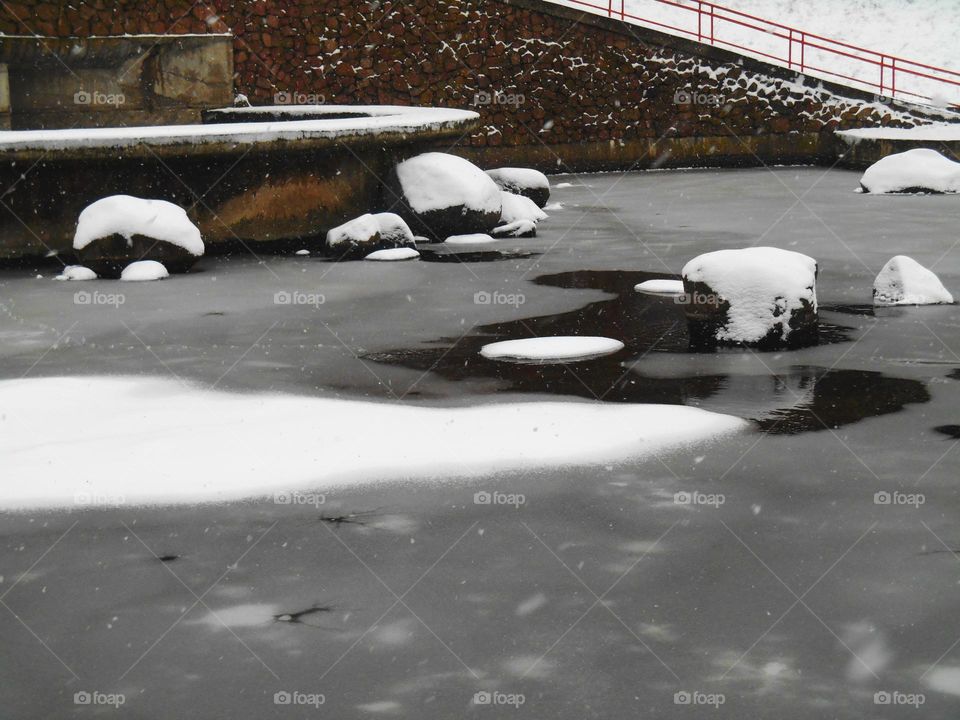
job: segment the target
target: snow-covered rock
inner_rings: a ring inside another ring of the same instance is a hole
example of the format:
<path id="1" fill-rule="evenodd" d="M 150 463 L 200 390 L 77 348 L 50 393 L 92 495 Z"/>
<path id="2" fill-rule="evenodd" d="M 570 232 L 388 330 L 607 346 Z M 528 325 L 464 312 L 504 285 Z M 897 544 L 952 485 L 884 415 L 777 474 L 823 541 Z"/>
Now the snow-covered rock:
<path id="1" fill-rule="evenodd" d="M 542 208 L 547 204 L 550 194 L 550 185 L 548 177 L 537 170 L 526 168 L 516 168 L 507 167 L 487 171 L 487 173 L 502 190 L 527 197 L 535 203 L 538 207 Z"/>
<path id="2" fill-rule="evenodd" d="M 547 214 L 540 209 L 534 201 L 527 197 L 502 190 L 501 195 L 501 224 L 512 228 L 506 234 L 514 236 L 535 236 L 536 223 L 548 218 Z M 528 227 L 533 226 L 532 231 L 524 234 L 517 231 Z"/>
<path id="3" fill-rule="evenodd" d="M 124 195 L 116 195 L 103 198 L 86 207 L 80 214 L 73 243 L 82 263 L 102 277 L 117 277 L 123 268 L 136 260 L 154 260 L 162 263 L 172 272 L 185 272 L 204 254 L 204 246 L 200 232 L 181 207 L 163 200 L 145 199 Z"/>
<path id="4" fill-rule="evenodd" d="M 873 289 L 873 303 L 878 306 L 944 304 L 954 303 L 953 297 L 934 273 L 908 256 L 899 255 L 892 258 L 885 264 L 875 279 Z"/>
<path id="5" fill-rule="evenodd" d="M 432 152 L 416 156 L 400 163 L 395 167 L 388 181 L 392 194 L 399 198 L 398 212 L 416 231 L 438 241 L 455 234 L 488 233 L 499 223 L 502 208 L 500 191 L 495 182 L 479 168 L 463 158 L 444 153 Z"/>
<path id="6" fill-rule="evenodd" d="M 123 269 L 120 278 L 121 281 L 151 281 L 164 279 L 170 276 L 164 265 L 154 260 L 143 260 L 132 263 Z"/>
<path id="7" fill-rule="evenodd" d="M 683 280 L 659 279 L 655 279 L 642 282 L 634 286 L 634 290 L 642 293 L 654 295 L 679 296 L 684 294 Z"/>
<path id="8" fill-rule="evenodd" d="M 350 258 L 363 258 L 376 251 L 406 247 L 414 248 L 416 243 L 409 227 L 399 216 L 393 213 L 385 213 L 371 214 L 367 213 L 330 230 L 326 236 L 326 246 L 329 253 L 339 259 Z"/>
<path id="9" fill-rule="evenodd" d="M 486 244 L 496 242 L 497 239 L 487 234 L 477 233 L 478 234 L 458 235 L 447 237 L 444 242 L 451 245 L 467 245 Z"/>
<path id="10" fill-rule="evenodd" d="M 935 150 L 924 148 L 919 148 L 904 152 L 888 155 L 867 168 L 859 182 L 863 191 L 871 193 L 913 193 L 920 192 L 943 193 L 953 193 L 960 192 L 960 164 L 947 158 Z"/>
<path id="11" fill-rule="evenodd" d="M 684 266 L 682 273 L 685 294 L 682 298 L 692 345 L 736 344 L 770 346 L 810 344 L 816 342 L 817 324 L 816 280 L 818 267 L 814 259 L 802 254 L 771 247 L 757 247 L 744 249 L 715 251 L 698 256 Z"/>
<path id="12" fill-rule="evenodd" d="M 590 359 L 615 353 L 623 349 L 624 345 L 621 341 L 609 338 L 590 336 L 554 336 L 496 342 L 481 347 L 481 355 L 489 359 L 517 362 L 542 363 L 567 362 Z"/>
<path id="13" fill-rule="evenodd" d="M 84 281 L 97 279 L 97 274 L 92 270 L 86 267 L 78 265 L 69 265 L 64 268 L 61 274 L 55 277 L 55 280 L 62 281 Z"/>
<path id="14" fill-rule="evenodd" d="M 370 261 L 403 261 L 415 259 L 420 257 L 420 253 L 415 249 L 408 247 L 403 247 L 399 248 L 392 248 L 375 251 L 367 255 L 364 259 Z"/>
<path id="15" fill-rule="evenodd" d="M 530 220 L 517 220 L 517 221 L 496 227 L 491 231 L 493 236 L 502 237 L 533 237 L 536 235 L 537 223 Z"/>

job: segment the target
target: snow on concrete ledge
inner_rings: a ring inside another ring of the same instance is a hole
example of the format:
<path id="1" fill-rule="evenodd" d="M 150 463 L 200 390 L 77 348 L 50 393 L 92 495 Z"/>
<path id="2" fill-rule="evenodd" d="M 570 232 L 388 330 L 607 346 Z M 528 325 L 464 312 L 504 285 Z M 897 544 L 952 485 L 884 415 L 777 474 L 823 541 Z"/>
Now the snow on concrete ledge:
<path id="1" fill-rule="evenodd" d="M 0 381 L 0 457 L 4 458 L 0 508 L 10 510 L 50 507 L 82 509 L 86 506 L 220 502 L 301 490 L 327 492 L 337 488 L 390 481 L 447 481 L 521 469 L 601 464 L 646 457 L 746 430 L 750 426 L 743 419 L 678 405 L 599 403 L 573 401 L 494 403 L 470 407 L 441 407 L 271 394 L 243 394 L 203 389 L 167 379 L 132 377 L 51 377 Z M 432 442 L 418 442 L 400 428 L 414 428 Z"/>
<path id="2" fill-rule="evenodd" d="M 931 123 L 931 124 L 908 128 L 866 128 L 838 131 L 834 131 L 837 136 L 849 144 L 854 144 L 861 140 L 923 140 L 948 142 L 949 141 L 960 141 L 960 123 Z"/>
<path id="3" fill-rule="evenodd" d="M 398 106 L 325 105 L 321 106 L 266 106 L 253 109 L 283 112 L 295 116 L 300 108 L 313 114 L 320 112 L 333 115 L 345 113 L 364 113 L 368 117 L 261 122 L 42 130 L 0 131 L 0 151 L 42 150 L 47 151 L 98 148 L 125 148 L 138 146 L 199 145 L 226 143 L 241 145 L 279 141 L 312 140 L 334 140 L 352 136 L 368 136 L 393 133 L 403 134 L 461 128 L 479 118 L 479 113 L 463 110 Z"/>

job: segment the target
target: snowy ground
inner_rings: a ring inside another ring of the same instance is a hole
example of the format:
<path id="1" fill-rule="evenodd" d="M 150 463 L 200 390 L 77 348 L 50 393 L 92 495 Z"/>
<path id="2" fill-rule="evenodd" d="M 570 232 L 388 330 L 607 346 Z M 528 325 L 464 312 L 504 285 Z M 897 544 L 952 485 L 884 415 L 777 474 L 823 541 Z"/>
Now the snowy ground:
<path id="1" fill-rule="evenodd" d="M 937 67 L 960 72 L 960 50 L 954 40 L 955 29 L 960 26 L 960 3 L 950 0 L 735 0 L 718 4 L 758 17 L 853 45 Z M 695 13 L 652 0 L 624 0 L 627 13 L 697 33 L 697 17 Z M 779 57 L 786 57 L 787 41 L 728 23 L 717 21 L 714 28 L 717 37 Z M 830 69 L 845 75 L 875 82 L 879 81 L 879 68 L 853 59 L 808 49 L 806 59 L 809 64 Z M 898 86 L 927 95 L 943 89 L 944 85 L 899 73 Z M 960 87 L 946 96 L 953 102 L 960 102 Z M 696 0 L 673 0 L 678 4 L 697 7 Z M 587 0 L 593 4 L 606 7 L 604 0 Z M 613 5 L 619 10 L 620 0 Z"/>
<path id="2" fill-rule="evenodd" d="M 153 399 L 201 434 L 212 432 L 188 408 L 179 380 L 252 405 L 269 392 L 325 403 L 337 425 L 336 402 L 464 408 L 513 402 L 622 403 L 636 395 L 753 419 L 756 429 L 707 446 L 578 467 L 529 468 L 459 483 L 322 485 L 283 498 L 213 506 L 78 508 L 3 515 L 1 547 L 4 717 L 92 717 L 99 709 L 74 705 L 74 692 L 123 692 L 122 717 L 315 717 L 315 708 L 275 705 L 277 691 L 325 696 L 320 712 L 332 717 L 605 717 L 954 718 L 960 685 L 960 652 L 953 646 L 958 542 L 955 443 L 960 395 L 957 306 L 877 309 L 871 306 L 872 281 L 887 259 L 902 252 L 935 270 L 949 290 L 960 288 L 955 196 L 869 196 L 855 193 L 859 172 L 787 169 L 586 175 L 557 178 L 550 215 L 535 238 L 502 240 L 483 250 L 534 252 L 533 256 L 468 255 L 470 262 L 332 263 L 310 257 L 203 258 L 196 272 L 157 283 L 54 282 L 55 267 L 0 273 L 0 369 L 5 380 L 136 374 L 172 389 Z M 790 353 L 686 354 L 679 305 L 632 289 L 652 276 L 672 277 L 696 254 L 755 243 L 796 250 L 819 260 L 818 295 L 829 343 Z M 522 335 L 524 327 L 618 338 L 628 345 L 622 353 L 568 368 L 476 361 L 481 345 Z M 37 393 L 35 402 L 60 417 L 24 451 L 62 463 L 71 454 L 57 427 L 84 424 L 85 410 Z M 396 429 L 419 452 L 445 457 L 444 434 L 420 420 Z M 158 435 L 155 452 L 128 466 L 132 479 L 148 464 L 175 460 L 180 446 Z M 231 447 L 256 456 L 257 438 L 221 429 L 210 453 Z M 923 708 L 876 706 L 876 692 L 924 693 Z M 685 707 L 683 692 L 724 695 L 718 709 Z M 473 451 L 502 452 L 484 429 L 472 435 Z M 500 693 L 497 708 L 476 705 L 476 692 Z M 78 291 L 99 292 L 103 302 L 76 303 Z M 299 414 L 267 417 L 275 431 Z M 375 456 L 379 437 L 371 432 L 364 445 Z M 93 415 L 120 401 L 112 392 Z M 318 446 L 304 439 L 302 453 L 313 456 Z"/>

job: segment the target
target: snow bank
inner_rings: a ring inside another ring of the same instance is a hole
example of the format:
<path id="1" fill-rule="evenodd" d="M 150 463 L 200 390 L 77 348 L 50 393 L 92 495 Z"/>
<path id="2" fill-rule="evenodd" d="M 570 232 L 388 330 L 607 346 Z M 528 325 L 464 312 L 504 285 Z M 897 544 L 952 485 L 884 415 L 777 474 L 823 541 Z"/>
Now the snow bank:
<path id="1" fill-rule="evenodd" d="M 124 195 L 115 195 L 103 198 L 87 206 L 80 214 L 73 244 L 74 250 L 82 250 L 95 240 L 117 234 L 129 240 L 135 235 L 140 235 L 172 244 L 195 256 L 203 256 L 204 246 L 199 229 L 191 222 L 183 208 L 163 200 L 145 199 Z"/>
<path id="2" fill-rule="evenodd" d="M 121 272 L 120 281 L 151 281 L 164 279 L 170 276 L 163 264 L 152 260 L 142 260 L 130 264 Z"/>
<path id="3" fill-rule="evenodd" d="M 415 259 L 420 257 L 420 253 L 415 249 L 408 247 L 402 247 L 400 248 L 382 249 L 368 254 L 364 259 L 370 261 L 402 261 Z"/>
<path id="4" fill-rule="evenodd" d="M 879 306 L 914 305 L 953 303 L 953 296 L 943 285 L 936 274 L 924 267 L 908 256 L 899 255 L 892 258 L 886 263 L 874 281 L 873 292 L 874 304 Z"/>
<path id="5" fill-rule="evenodd" d="M 545 363 L 550 362 L 564 362 L 589 359 L 615 353 L 624 348 L 624 344 L 618 340 L 602 337 L 580 336 L 555 336 L 497 342 L 481 347 L 481 355 L 489 359 L 512 361 Z"/>
<path id="6" fill-rule="evenodd" d="M 635 286 L 634 290 L 642 293 L 656 295 L 684 295 L 684 289 L 682 280 L 658 279 L 641 282 Z"/>
<path id="7" fill-rule="evenodd" d="M 866 192 L 875 193 L 919 192 L 960 193 L 960 164 L 950 160 L 935 150 L 920 148 L 886 156 L 869 167 L 864 173 L 859 183 Z"/>
<path id="8" fill-rule="evenodd" d="M 467 245 L 484 244 L 496 242 L 496 239 L 487 234 L 478 234 L 459 235 L 451 236 L 446 238 L 445 243 L 453 245 Z"/>
<path id="9" fill-rule="evenodd" d="M 530 198 L 508 192 L 501 191 L 501 222 L 505 224 L 515 223 L 519 221 L 529 221 L 535 223 L 548 218 L 547 214 Z"/>
<path id="10" fill-rule="evenodd" d="M 785 342 L 796 328 L 790 325 L 795 318 L 811 317 L 815 324 L 817 311 L 816 284 L 817 263 L 814 259 L 803 254 L 770 247 L 756 247 L 743 249 L 715 251 L 698 256 L 684 266 L 682 273 L 686 295 L 685 309 L 688 319 L 697 317 L 717 322 L 714 339 L 721 342 L 754 344 L 777 336 Z"/>
<path id="11" fill-rule="evenodd" d="M 432 152 L 419 155 L 400 163 L 396 167 L 396 173 L 407 202 L 413 211 L 421 213 L 461 206 L 480 212 L 500 214 L 501 209 L 500 190 L 490 177 L 472 163 L 462 158 L 445 153 Z"/>
<path id="12" fill-rule="evenodd" d="M 749 428 L 746 421 L 682 406 L 573 402 L 497 403 L 465 408 L 421 406 L 266 394 L 238 394 L 200 389 L 171 380 L 124 377 L 22 378 L 0 381 L 0 455 L 4 460 L 0 506 L 7 509 L 123 503 L 131 504 L 224 501 L 296 490 L 330 491 L 335 488 L 394 480 L 446 480 L 523 469 L 599 464 L 644 457 Z M 396 428 L 413 428 L 433 442 L 415 442 Z"/>
<path id="13" fill-rule="evenodd" d="M 98 276 L 94 271 L 86 267 L 78 265 L 65 266 L 61 274 L 56 276 L 54 280 L 63 281 L 82 281 L 95 280 Z"/>

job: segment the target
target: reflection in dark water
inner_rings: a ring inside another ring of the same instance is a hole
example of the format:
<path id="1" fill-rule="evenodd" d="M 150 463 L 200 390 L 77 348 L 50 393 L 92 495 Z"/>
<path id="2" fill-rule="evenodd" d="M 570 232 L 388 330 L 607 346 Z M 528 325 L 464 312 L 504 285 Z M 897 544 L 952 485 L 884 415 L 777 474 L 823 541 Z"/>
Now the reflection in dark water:
<path id="1" fill-rule="evenodd" d="M 421 261 L 446 263 L 453 262 L 489 262 L 505 260 L 524 259 L 535 257 L 541 253 L 526 251 L 483 250 L 426 249 L 422 247 L 418 247 Z"/>
<path id="2" fill-rule="evenodd" d="M 932 428 L 937 432 L 943 434 L 953 439 L 960 439 L 960 425 L 951 424 L 947 425 L 942 425 Z"/>
<path id="3" fill-rule="evenodd" d="M 652 273 L 617 271 L 581 271 L 538 277 L 534 283 L 567 288 L 599 289 L 616 294 L 573 311 L 484 325 L 459 340 L 449 338 L 437 347 L 391 351 L 366 355 L 366 359 L 432 372 L 448 380 L 497 379 L 496 391 L 569 395 L 612 402 L 686 404 L 754 419 L 763 431 L 784 434 L 834 428 L 869 417 L 895 412 L 910 403 L 930 400 L 923 382 L 893 378 L 874 372 L 795 366 L 773 370 L 763 358 L 769 354 L 748 350 L 726 350 L 708 354 L 690 353 L 683 309 L 670 298 L 636 293 L 635 284 L 664 276 Z M 616 354 L 576 363 L 537 365 L 497 362 L 480 356 L 482 345 L 502 340 L 557 335 L 598 335 L 622 340 L 626 347 Z M 821 323 L 821 343 L 847 341 L 848 328 Z"/>
<path id="4" fill-rule="evenodd" d="M 947 378 L 955 380 L 960 380 L 960 368 L 957 368 L 948 373 Z"/>

